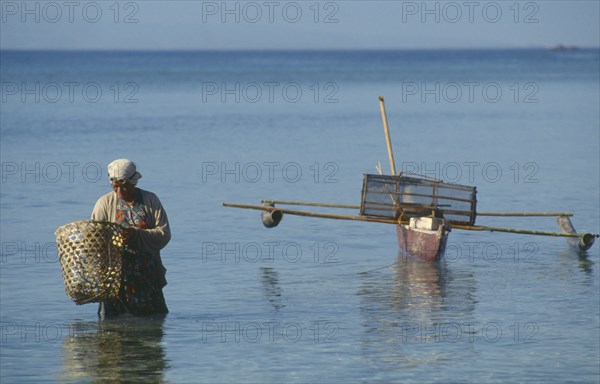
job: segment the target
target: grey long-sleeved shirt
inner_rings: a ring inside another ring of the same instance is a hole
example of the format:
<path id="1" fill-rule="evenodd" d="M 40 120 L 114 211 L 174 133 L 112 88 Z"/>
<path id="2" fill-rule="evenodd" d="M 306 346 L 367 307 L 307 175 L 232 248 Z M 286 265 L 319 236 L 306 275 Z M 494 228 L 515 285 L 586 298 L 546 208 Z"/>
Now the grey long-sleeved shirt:
<path id="1" fill-rule="evenodd" d="M 163 279 L 162 286 L 166 285 L 166 279 L 164 277 L 166 270 L 163 265 L 160 255 L 160 250 L 166 246 L 171 238 L 171 234 L 167 215 L 159 199 L 154 193 L 140 189 L 146 211 L 147 223 L 148 229 L 143 229 L 134 227 L 135 233 L 128 246 L 133 247 L 153 256 L 163 272 Z M 94 207 L 91 218 L 92 220 L 101 221 L 116 222 L 117 208 L 117 195 L 113 190 L 99 198 Z"/>

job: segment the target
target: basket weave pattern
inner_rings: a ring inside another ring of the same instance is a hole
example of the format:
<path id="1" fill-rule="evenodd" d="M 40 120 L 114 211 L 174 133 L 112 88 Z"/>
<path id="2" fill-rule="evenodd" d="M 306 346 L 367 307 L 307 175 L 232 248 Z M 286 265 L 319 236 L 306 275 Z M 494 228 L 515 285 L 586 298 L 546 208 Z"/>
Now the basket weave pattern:
<path id="1" fill-rule="evenodd" d="M 83 304 L 118 299 L 122 273 L 122 258 L 124 246 L 124 236 L 122 227 L 118 224 L 88 220 L 84 220 L 67 224 L 58 228 L 55 232 L 59 256 L 66 293 L 69 298 L 77 304 Z"/>

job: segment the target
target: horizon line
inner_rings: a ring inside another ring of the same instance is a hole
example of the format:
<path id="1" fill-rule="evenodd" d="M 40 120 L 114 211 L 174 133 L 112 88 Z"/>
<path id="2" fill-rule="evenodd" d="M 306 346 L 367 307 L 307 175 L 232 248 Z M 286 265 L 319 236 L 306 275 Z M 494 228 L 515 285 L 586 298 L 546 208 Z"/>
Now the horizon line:
<path id="1" fill-rule="evenodd" d="M 283 48 L 176 48 L 166 48 L 162 49 L 142 48 L 0 48 L 0 52 L 13 51 L 20 51 L 71 52 L 327 52 L 378 51 L 453 51 L 461 50 L 466 51 L 470 50 L 474 51 L 479 50 L 549 50 L 566 51 L 589 50 L 600 50 L 600 46 L 584 46 L 557 44 L 552 46 L 506 47 L 415 47 L 393 48 L 302 48 L 295 49 Z"/>

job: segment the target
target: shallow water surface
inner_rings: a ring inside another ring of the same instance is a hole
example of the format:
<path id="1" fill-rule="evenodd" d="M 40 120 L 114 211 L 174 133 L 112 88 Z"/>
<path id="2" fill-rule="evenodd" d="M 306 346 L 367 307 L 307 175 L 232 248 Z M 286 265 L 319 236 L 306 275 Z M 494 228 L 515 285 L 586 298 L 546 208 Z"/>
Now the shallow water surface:
<path id="1" fill-rule="evenodd" d="M 377 161 L 388 167 L 377 96 L 385 95 L 398 170 L 411 170 L 458 183 L 478 186 L 478 211 L 571 211 L 576 229 L 599 233 L 599 55 L 597 51 L 557 52 L 538 50 L 496 51 L 302 52 L 158 53 L 90 53 L 2 52 L 2 80 L 19 84 L 79 82 L 97 84 L 106 95 L 95 103 L 78 97 L 56 101 L 9 98 L 1 105 L 1 161 L 1 381 L 25 383 L 58 382 L 448 382 L 599 382 L 600 281 L 598 245 L 583 254 L 569 249 L 563 239 L 498 233 L 452 231 L 445 260 L 438 264 L 421 264 L 398 253 L 394 226 L 285 216 L 277 228 L 265 230 L 257 212 L 220 207 L 223 201 L 258 204 L 262 198 L 359 204 L 364 173 L 374 173 Z M 169 215 L 174 238 L 162 253 L 169 283 L 164 292 L 170 312 L 165 318 L 122 318 L 98 321 L 95 305 L 75 306 L 65 295 L 52 232 L 63 223 L 89 218 L 95 200 L 109 189 L 104 167 L 120 156 L 136 160 L 143 175 L 140 186 L 158 194 Z M 207 84 L 241 88 L 268 82 L 294 85 L 304 92 L 294 103 L 280 95 L 252 102 L 239 95 L 207 92 Z M 435 88 L 463 86 L 468 81 L 502 90 L 502 97 L 452 100 Z M 554 219 L 478 217 L 478 224 L 557 231 Z M 133 103 L 111 92 L 117 82 L 122 92 L 136 90 Z"/>

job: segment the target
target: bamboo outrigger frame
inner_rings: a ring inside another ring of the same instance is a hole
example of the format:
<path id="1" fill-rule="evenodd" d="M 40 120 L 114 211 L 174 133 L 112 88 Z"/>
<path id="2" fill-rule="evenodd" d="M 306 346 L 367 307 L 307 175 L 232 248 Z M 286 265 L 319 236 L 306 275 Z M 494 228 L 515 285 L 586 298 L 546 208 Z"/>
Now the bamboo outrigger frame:
<path id="1" fill-rule="evenodd" d="M 226 207 L 256 210 L 307 217 L 369 222 L 388 224 L 407 224 L 409 220 L 395 220 L 364 216 L 335 214 L 323 213 L 288 209 L 270 206 L 270 204 L 288 205 L 311 206 L 354 209 L 361 207 L 352 205 L 335 204 L 308 202 L 301 202 L 274 200 L 262 200 L 262 202 L 269 205 L 255 205 L 231 203 L 225 202 L 221 204 Z M 590 237 L 594 239 L 600 237 L 598 234 L 582 233 L 549 232 L 543 231 L 489 226 L 450 224 L 451 228 L 455 229 L 475 231 L 505 232 L 519 234 L 579 238 Z M 530 217 L 569 217 L 574 215 L 568 212 L 484 212 L 477 215 L 484 216 Z"/>
<path id="2" fill-rule="evenodd" d="M 577 233 L 569 218 L 574 215 L 570 212 L 476 212 L 476 188 L 448 183 L 423 177 L 415 178 L 396 173 L 383 97 L 379 96 L 379 100 L 391 171 L 391 175 L 383 175 L 380 163 L 377 168 L 381 175 L 365 175 L 361 204 L 356 205 L 280 200 L 261 200 L 262 205 L 255 205 L 231 203 L 223 203 L 223 206 L 228 207 L 262 211 L 263 224 L 269 228 L 277 226 L 285 214 L 308 217 L 390 224 L 396 225 L 400 231 L 401 227 L 408 229 L 412 218 L 427 216 L 424 212 L 429 212 L 432 220 L 441 216 L 444 228 L 438 234 L 441 252 L 445 246 L 445 239 L 451 229 L 474 231 L 502 232 L 529 235 L 565 237 L 570 245 L 581 250 L 588 250 L 600 235 L 593 233 Z M 507 217 L 556 217 L 562 232 L 545 231 L 478 225 L 474 224 L 476 216 Z M 277 205 L 286 205 L 359 210 L 359 215 L 324 213 L 275 207 Z M 399 190 L 403 182 L 408 185 L 424 185 L 432 188 L 430 193 L 418 193 Z M 460 193 L 469 192 L 466 196 L 447 196 L 439 193 L 439 189 L 454 189 Z M 468 203 L 469 209 L 456 209 L 451 202 Z M 381 190 L 368 189 L 368 181 L 381 184 Z M 367 194 L 384 197 L 384 201 L 368 201 Z M 444 219 L 444 215 L 468 217 L 468 220 Z M 431 201 L 426 203 L 405 201 L 415 197 Z M 388 214 L 373 214 L 373 211 L 388 211 Z"/>

